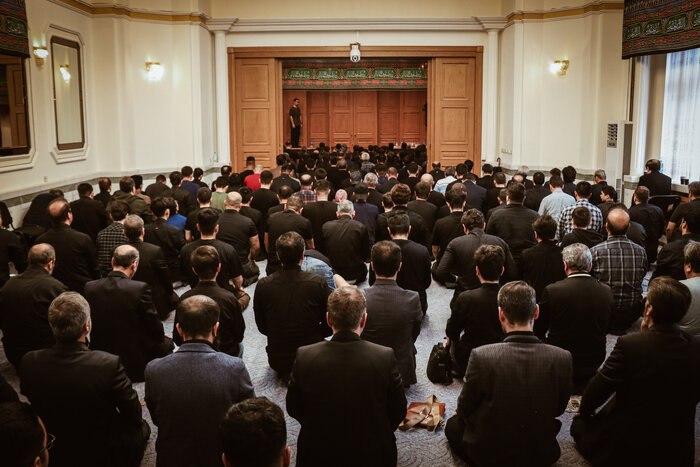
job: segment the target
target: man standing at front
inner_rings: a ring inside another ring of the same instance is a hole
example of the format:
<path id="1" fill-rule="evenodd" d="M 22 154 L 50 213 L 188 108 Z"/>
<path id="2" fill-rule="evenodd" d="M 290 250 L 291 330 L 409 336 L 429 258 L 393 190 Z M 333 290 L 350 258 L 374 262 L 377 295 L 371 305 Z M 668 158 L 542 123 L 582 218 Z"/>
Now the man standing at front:
<path id="1" fill-rule="evenodd" d="M 299 146 L 299 142 L 302 123 L 301 120 L 301 112 L 299 106 L 300 101 L 298 98 L 294 98 L 293 103 L 289 111 L 289 116 L 291 128 L 291 146 L 295 148 Z"/>
<path id="2" fill-rule="evenodd" d="M 394 352 L 390 349 L 360 339 L 367 318 L 365 298 L 355 287 L 341 287 L 332 293 L 328 300 L 327 324 L 333 328 L 333 339 L 298 349 L 286 398 L 287 413 L 302 423 L 298 441 L 297 465 L 395 466 L 398 460 L 394 432 L 405 416 L 406 400 Z"/>
<path id="3" fill-rule="evenodd" d="M 474 348 L 471 352 L 456 415 L 449 419 L 444 430 L 452 451 L 470 464 L 497 466 L 533 466 L 552 465 L 560 457 L 560 449 L 556 438 L 562 423 L 555 418 L 564 412 L 568 401 L 572 382 L 572 359 L 568 351 L 542 343 L 532 332 L 533 324 L 539 313 L 534 290 L 523 281 L 506 283 L 498 294 L 498 316 L 506 336 L 503 342 Z"/>

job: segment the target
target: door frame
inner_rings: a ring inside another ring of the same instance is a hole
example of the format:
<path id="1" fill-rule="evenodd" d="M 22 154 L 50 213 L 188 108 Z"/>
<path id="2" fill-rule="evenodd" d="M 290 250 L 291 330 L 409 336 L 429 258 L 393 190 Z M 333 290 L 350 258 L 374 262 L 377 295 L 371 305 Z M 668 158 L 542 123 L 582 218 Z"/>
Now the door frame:
<path id="1" fill-rule="evenodd" d="M 298 58 L 338 58 L 349 57 L 350 45 L 346 46 L 292 47 L 228 47 L 229 103 L 230 146 L 231 162 L 235 171 L 244 166 L 245 161 L 239 161 L 235 149 L 236 128 L 235 113 L 235 58 L 273 58 L 277 60 L 277 115 L 283 115 L 281 59 Z M 481 164 L 483 65 L 483 46 L 361 46 L 362 58 L 423 58 L 429 61 L 435 58 L 474 58 L 476 64 L 474 114 L 474 173 L 479 173 Z M 429 66 L 428 89 L 428 125 L 426 135 L 427 140 L 428 158 L 432 161 L 433 126 L 435 117 L 435 99 L 436 79 Z M 282 153 L 284 142 L 284 127 L 276 128 L 277 149 Z"/>

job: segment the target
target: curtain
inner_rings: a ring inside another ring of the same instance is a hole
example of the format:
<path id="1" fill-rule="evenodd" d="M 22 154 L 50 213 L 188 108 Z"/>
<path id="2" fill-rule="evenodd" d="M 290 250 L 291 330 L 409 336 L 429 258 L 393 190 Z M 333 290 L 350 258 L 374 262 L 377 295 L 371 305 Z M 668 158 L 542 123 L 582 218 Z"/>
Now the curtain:
<path id="1" fill-rule="evenodd" d="M 664 172 L 678 183 L 681 176 L 688 177 L 690 181 L 700 180 L 700 48 L 686 51 L 668 54 L 667 58 L 663 112 L 662 135 L 660 157 L 664 165 Z"/>

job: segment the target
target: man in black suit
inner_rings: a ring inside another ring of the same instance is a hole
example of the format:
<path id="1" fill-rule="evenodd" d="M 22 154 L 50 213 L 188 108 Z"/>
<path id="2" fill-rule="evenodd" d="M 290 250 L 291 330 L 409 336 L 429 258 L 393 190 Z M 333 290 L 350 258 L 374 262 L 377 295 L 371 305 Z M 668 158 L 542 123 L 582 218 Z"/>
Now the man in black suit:
<path id="1" fill-rule="evenodd" d="M 53 348 L 30 352 L 23 357 L 19 371 L 21 389 L 45 424 L 47 431 L 54 434 L 56 440 L 51 451 L 51 466 L 78 467 L 106 466 L 111 467 L 138 467 L 150 435 L 149 425 L 142 417 L 142 410 L 137 395 L 118 356 L 97 350 L 88 350 L 87 335 L 91 331 L 90 308 L 86 300 L 75 292 L 65 292 L 51 303 L 48 314 L 49 323 L 57 342 Z M 131 339 L 131 335 L 123 334 L 122 339 Z"/>
<path id="2" fill-rule="evenodd" d="M 100 191 L 97 195 L 94 195 L 94 199 L 102 203 L 104 206 L 106 208 L 113 198 L 111 194 L 111 179 L 107 177 L 103 177 L 98 180 L 98 187 Z"/>
<path id="3" fill-rule="evenodd" d="M 239 257 L 243 272 L 243 288 L 257 281 L 259 276 L 260 271 L 255 261 L 260 249 L 259 236 L 257 228 L 253 220 L 240 213 L 242 206 L 242 196 L 237 192 L 232 192 L 227 194 L 225 202 L 225 209 L 219 218 L 219 229 L 216 238 L 234 247 Z"/>
<path id="4" fill-rule="evenodd" d="M 646 173 L 639 178 L 638 187 L 643 186 L 648 187 L 650 196 L 665 195 L 671 194 L 672 182 L 671 177 L 661 173 L 661 162 L 657 159 L 649 159 L 645 165 Z"/>
<path id="5" fill-rule="evenodd" d="M 283 234 L 287 232 L 293 231 L 300 234 L 304 239 L 306 244 L 306 248 L 314 249 L 314 245 L 313 234 L 310 221 L 301 215 L 304 208 L 303 200 L 297 195 L 293 195 L 289 199 L 285 210 L 271 217 L 268 221 L 267 230 L 265 234 L 265 244 L 268 252 L 269 252 L 266 270 L 266 274 L 270 275 L 276 271 L 281 267 L 281 262 L 276 250 L 276 240 Z"/>
<path id="6" fill-rule="evenodd" d="M 190 212 L 195 209 L 195 204 L 194 197 L 191 197 L 189 192 L 181 186 L 183 181 L 183 177 L 181 173 L 177 171 L 172 171 L 169 176 L 172 187 L 162 192 L 160 196 L 163 197 L 171 197 L 177 201 L 178 205 L 178 213 L 186 217 L 187 217 Z M 154 209 L 152 205 L 150 209 Z"/>
<path id="7" fill-rule="evenodd" d="M 48 211 L 53 227 L 37 238 L 37 243 L 48 243 L 54 248 L 56 256 L 56 266 L 53 272 L 53 277 L 64 283 L 70 290 L 82 293 L 85 283 L 93 279 L 99 278 L 96 250 L 94 244 L 88 235 L 77 231 L 71 228 L 73 217 L 69 203 L 63 198 L 56 198 L 48 205 Z"/>
<path id="8" fill-rule="evenodd" d="M 478 185 L 488 190 L 490 188 L 494 187 L 493 166 L 487 163 L 482 166 L 482 174 L 484 175 L 477 180 L 477 185 Z"/>
<path id="9" fill-rule="evenodd" d="M 536 171 L 533 176 L 534 186 L 526 191 L 525 202 L 522 204 L 526 207 L 535 211 L 539 211 L 540 204 L 543 199 L 550 194 L 550 189 L 543 187 L 545 179 L 544 174 L 540 171 Z"/>
<path id="10" fill-rule="evenodd" d="M 374 205 L 378 208 L 379 213 L 383 212 L 382 199 L 382 194 L 376 189 L 378 181 L 376 174 L 370 172 L 364 176 L 363 182 L 367 185 L 368 193 L 367 202 Z"/>
<path id="11" fill-rule="evenodd" d="M 476 184 L 476 176 L 470 173 L 465 175 L 463 182 L 465 187 L 467 197 L 466 202 L 469 207 L 481 210 L 483 213 L 483 208 L 487 192 L 486 189 Z"/>
<path id="12" fill-rule="evenodd" d="M 604 360 L 606 353 L 606 337 L 613 299 L 610 287 L 601 283 L 590 275 L 592 257 L 589 248 L 579 242 L 566 247 L 562 253 L 567 278 L 549 285 L 544 289 L 540 301 L 540 316 L 536 323 L 535 332 L 543 341 L 548 330 L 546 342 L 555 345 L 571 352 L 573 360 L 573 372 L 574 392 L 579 395 L 588 381 L 595 373 Z"/>
<path id="13" fill-rule="evenodd" d="M 390 214 L 388 220 L 388 226 L 392 241 L 401 247 L 401 256 L 402 266 L 398 272 L 396 280 L 397 285 L 406 290 L 410 290 L 418 292 L 420 299 L 423 316 L 425 316 L 428 308 L 428 304 L 426 290 L 431 284 L 431 262 L 428 250 L 423 246 L 413 241 L 408 238 L 410 231 L 410 222 L 408 216 L 403 213 L 399 212 Z M 373 279 L 370 286 L 374 281 Z"/>
<path id="14" fill-rule="evenodd" d="M 650 192 L 646 186 L 639 186 L 634 190 L 633 201 L 634 205 L 629 209 L 630 220 L 639 223 L 644 227 L 646 234 L 646 238 L 645 249 L 647 254 L 648 264 L 656 262 L 660 237 L 665 233 L 665 219 L 663 211 L 658 206 L 648 203 Z"/>
<path id="15" fill-rule="evenodd" d="M 257 255 L 253 260 L 258 261 L 266 258 L 267 253 L 265 249 L 264 243 L 265 223 L 263 219 L 262 213 L 258 210 L 249 206 L 252 199 L 253 191 L 248 187 L 242 187 L 237 191 L 241 196 L 241 203 L 240 214 L 251 219 L 258 232 L 258 242 L 260 247 Z"/>
<path id="16" fill-rule="evenodd" d="M 219 214 L 211 208 L 207 208 L 199 213 L 196 227 L 201 234 L 201 238 L 183 247 L 180 255 L 181 275 L 184 281 L 194 288 L 198 283 L 198 277 L 192 269 L 191 255 L 198 247 L 207 245 L 216 248 L 220 258 L 222 267 L 217 277 L 217 283 L 223 288 L 242 297 L 248 297 L 245 302 L 241 304 L 244 309 L 247 305 L 249 298 L 242 289 L 243 277 L 243 269 L 237 252 L 233 246 L 217 239 Z"/>
<path id="17" fill-rule="evenodd" d="M 273 179 L 272 172 L 268 170 L 264 170 L 260 176 L 260 188 L 254 191 L 250 202 L 250 206 L 262 212 L 264 224 L 266 225 L 269 217 L 269 209 L 274 206 L 278 205 L 279 201 L 277 197 L 277 192 L 270 189 L 271 184 Z"/>
<path id="18" fill-rule="evenodd" d="M 466 194 L 459 191 L 451 190 L 446 197 L 450 213 L 446 216 L 436 221 L 432 235 L 432 253 L 435 260 L 431 269 L 433 279 L 440 283 L 450 287 L 454 287 L 456 278 L 453 274 L 449 273 L 442 275 L 438 275 L 438 269 L 443 256 L 450 242 L 455 238 L 464 235 L 464 230 L 461 221 L 464 206 L 466 198 Z"/>
<path id="19" fill-rule="evenodd" d="M 457 298 L 462 291 L 479 288 L 480 282 L 476 275 L 474 255 L 477 249 L 484 244 L 500 246 L 505 253 L 504 276 L 506 280 L 513 276 L 515 266 L 507 243 L 498 237 L 484 233 L 484 217 L 480 210 L 470 209 L 462 214 L 461 221 L 463 229 L 465 235 L 457 237 L 448 244 L 437 271 L 438 275 L 454 274 L 457 278 L 453 300 Z"/>
<path id="20" fill-rule="evenodd" d="M 368 231 L 362 223 L 354 220 L 355 213 L 353 203 L 348 200 L 344 200 L 337 204 L 337 219 L 325 223 L 322 228 L 322 234 L 324 248 L 321 252 L 328 256 L 334 270 L 351 284 L 358 284 L 364 282 L 367 277 L 367 267 L 365 263 L 370 259 L 370 247 Z"/>
<path id="21" fill-rule="evenodd" d="M 472 349 L 484 345 L 500 342 L 503 338 L 503 332 L 498 317 L 498 311 L 497 298 L 500 287 L 499 281 L 504 270 L 505 258 L 505 253 L 501 247 L 493 245 L 483 245 L 475 251 L 476 274 L 481 284 L 481 287 L 463 292 L 451 303 L 451 314 L 447 322 L 445 333 L 449 340 L 448 344 L 452 362 L 452 374 L 461 380 L 464 376 Z"/>
<path id="22" fill-rule="evenodd" d="M 332 332 L 326 325 L 325 318 L 327 307 L 327 300 L 330 290 L 325 280 L 317 274 L 301 271 L 300 267 L 303 260 L 305 243 L 301 235 L 292 231 L 284 233 L 277 238 L 275 251 L 281 262 L 281 268 L 274 273 L 258 281 L 254 296 L 254 308 L 255 320 L 259 331 L 267 337 L 268 344 L 266 348 L 270 367 L 283 378 L 290 373 L 297 348 L 321 341 Z"/>
<path id="23" fill-rule="evenodd" d="M 15 233 L 2 227 L 1 226 L 3 220 L 0 214 L 0 287 L 2 287 L 9 279 L 10 270 L 9 263 L 12 262 L 17 272 L 22 273 L 26 268 L 27 264 L 25 247 L 20 241 L 20 237 Z"/>
<path id="24" fill-rule="evenodd" d="M 601 169 L 595 171 L 594 178 L 596 183 L 592 185 L 592 194 L 589 202 L 594 205 L 597 206 L 603 203 L 601 196 L 602 190 L 608 185 L 606 179 L 606 172 Z"/>
<path id="25" fill-rule="evenodd" d="M 569 165 L 563 168 L 561 173 L 564 183 L 562 191 L 570 196 L 575 197 L 576 183 L 575 183 L 577 172 L 574 167 Z"/>
<path id="26" fill-rule="evenodd" d="M 427 230 L 426 225 L 422 217 L 417 213 L 409 210 L 407 206 L 411 196 L 409 187 L 404 184 L 397 184 L 390 192 L 391 199 L 394 205 L 391 212 L 403 212 L 409 216 L 411 227 L 409 238 L 417 243 L 424 245 L 430 245 L 427 241 Z M 390 240 L 390 235 L 388 229 L 388 213 L 385 212 L 377 216 L 375 239 L 377 242 L 383 240 Z"/>
<path id="27" fill-rule="evenodd" d="M 388 193 L 392 190 L 394 186 L 400 183 L 398 179 L 398 170 L 394 167 L 388 167 L 386 174 L 388 180 L 377 187 L 377 191 L 382 194 Z"/>
<path id="28" fill-rule="evenodd" d="M 571 431 L 579 451 L 594 465 L 655 465 L 692 466 L 695 458 L 694 434 L 696 419 L 696 406 L 700 400 L 700 341 L 680 330 L 677 325 L 688 309 L 691 301 L 691 293 L 685 285 L 669 277 L 658 277 L 649 283 L 640 332 L 621 336 L 603 366 L 588 384 L 582 398 L 579 414 L 572 423 Z M 639 440 L 654 440 L 644 444 L 643 449 L 639 449 Z"/>
<path id="29" fill-rule="evenodd" d="M 432 234 L 436 220 L 437 209 L 436 205 L 428 201 L 428 198 L 431 192 L 431 186 L 429 183 L 421 181 L 415 185 L 415 200 L 410 201 L 407 205 L 408 210 L 419 214 L 423 219 L 427 232 L 427 241 L 432 243 Z"/>
<path id="30" fill-rule="evenodd" d="M 286 399 L 287 412 L 301 423 L 298 442 L 297 465 L 326 465 L 335 459 L 343 465 L 366 466 L 396 466 L 397 454 L 394 432 L 405 415 L 407 403 L 395 356 L 391 349 L 360 339 L 368 317 L 362 292 L 352 287 L 343 287 L 333 292 L 328 301 L 327 323 L 333 328 L 333 339 L 298 349 Z M 372 423 L 367 423 L 367 414 L 371 414 Z"/>
<path id="31" fill-rule="evenodd" d="M 99 231 L 105 228 L 109 223 L 105 207 L 101 202 L 93 199 L 93 189 L 91 184 L 87 183 L 80 183 L 77 188 L 79 199 L 70 203 L 72 213 L 74 218 L 71 227 L 76 230 L 86 234 L 95 242 Z"/>
<path id="32" fill-rule="evenodd" d="M 191 265 L 198 279 L 198 283 L 180 297 L 180 303 L 187 298 L 197 295 L 203 295 L 215 300 L 220 310 L 218 331 L 213 342 L 214 348 L 229 355 L 242 357 L 243 351 L 242 342 L 246 326 L 242 314 L 242 307 L 234 293 L 220 286 L 216 281 L 217 277 L 221 270 L 222 266 L 219 253 L 212 245 L 202 245 L 193 251 L 191 258 Z M 184 341 L 177 328 L 180 317 L 176 314 L 173 324 L 173 340 L 179 347 Z"/>
<path id="33" fill-rule="evenodd" d="M 181 233 L 177 227 L 169 225 L 167 221 L 171 214 L 166 199 L 161 196 L 152 200 L 151 209 L 155 218 L 155 222 L 145 225 L 144 241 L 151 244 L 161 247 L 170 271 L 170 276 L 173 281 L 180 278 L 180 266 L 179 257 L 181 249 L 185 245 L 185 241 Z"/>
<path id="34" fill-rule="evenodd" d="M 151 288 L 153 304 L 161 320 L 165 320 L 177 304 L 178 297 L 173 288 L 173 281 L 161 247 L 143 241 L 145 232 L 143 220 L 139 216 L 131 215 L 124 220 L 124 233 L 128 240 L 128 244 L 134 247 L 139 252 L 139 265 L 132 279 L 138 281 L 147 283 Z"/>
<path id="35" fill-rule="evenodd" d="M 683 202 L 675 209 L 671 215 L 665 231 L 668 243 L 678 238 L 679 234 L 680 226 L 687 213 L 691 210 L 700 209 L 700 181 L 693 181 L 688 186 L 688 202 Z"/>
<path id="36" fill-rule="evenodd" d="M 289 186 L 294 194 L 301 189 L 301 184 L 295 179 L 291 177 L 294 172 L 294 166 L 290 163 L 285 163 L 282 167 L 281 173 L 279 177 L 274 178 L 269 189 L 275 193 L 279 193 L 279 189 L 283 186 Z"/>
<path id="37" fill-rule="evenodd" d="M 490 235 L 494 235 L 502 239 L 508 244 L 516 266 L 514 278 L 520 278 L 522 273 L 522 252 L 526 249 L 535 245 L 536 241 L 533 226 L 533 222 L 540 216 L 537 212 L 522 206 L 525 196 L 525 186 L 518 183 L 511 183 L 507 190 L 506 206 L 494 212 L 489 219 L 485 232 Z"/>
<path id="38" fill-rule="evenodd" d="M 483 205 L 483 212 L 486 216 L 489 212 L 489 211 L 499 206 L 499 194 L 501 190 L 506 188 L 506 176 L 504 172 L 499 172 L 493 175 L 493 185 L 488 188 L 485 197 Z"/>
<path id="39" fill-rule="evenodd" d="M 684 247 L 691 241 L 695 241 L 700 242 L 700 206 L 686 212 L 684 219 L 681 222 L 681 230 L 682 236 L 676 240 L 668 243 L 662 248 L 658 255 L 657 262 L 652 278 L 665 275 L 680 280 L 685 280 L 684 265 Z"/>
<path id="40" fill-rule="evenodd" d="M 591 213 L 586 206 L 577 206 L 572 213 L 572 218 L 574 229 L 569 233 L 564 236 L 560 244 L 561 248 L 577 243 L 581 243 L 590 248 L 604 241 L 604 239 L 600 232 L 594 230 L 588 229 L 591 221 Z"/>
<path id="41" fill-rule="evenodd" d="M 545 287 L 550 284 L 566 278 L 562 261 L 561 249 L 554 241 L 557 225 L 556 221 L 549 215 L 538 216 L 533 224 L 537 245 L 523 251 L 522 255 L 523 263 L 523 279 L 535 289 L 538 302 Z M 537 331 L 539 320 L 535 324 L 535 331 Z"/>
<path id="42" fill-rule="evenodd" d="M 54 248 L 48 244 L 36 244 L 30 250 L 28 256 L 29 267 L 21 275 L 11 278 L 0 290 L 0 328 L 3 332 L 3 344 L 5 353 L 9 362 L 17 369 L 23 355 L 30 351 L 51 347 L 55 341 L 48 322 L 48 311 L 50 303 L 59 295 L 68 289 L 65 285 L 51 276 L 56 261 Z"/>
<path id="43" fill-rule="evenodd" d="M 372 286 L 364 291 L 367 302 L 367 322 L 362 338 L 373 343 L 390 347 L 394 350 L 404 386 L 408 386 L 416 383 L 416 350 L 414 344 L 419 334 L 423 315 L 418 292 L 400 288 L 395 280 L 402 265 L 402 249 L 394 242 L 380 241 L 373 246 L 371 256 L 371 266 L 376 276 L 376 281 Z"/>
<path id="44" fill-rule="evenodd" d="M 459 397 L 457 412 L 446 424 L 445 434 L 453 452 L 470 464 L 507 466 L 514 465 L 535 466 L 552 465 L 560 457 L 560 448 L 556 438 L 562 424 L 556 418 L 564 412 L 570 395 L 572 372 L 571 355 L 565 350 L 541 343 L 532 331 L 533 322 L 539 316 L 534 290 L 522 281 L 507 283 L 498 294 L 498 317 L 506 336 L 503 342 L 479 347 L 471 351 L 462 391 Z M 527 404 L 522 398 L 527 394 Z"/>
<path id="45" fill-rule="evenodd" d="M 166 183 L 166 177 L 162 174 L 158 174 L 155 179 L 155 182 L 147 186 L 144 192 L 150 199 L 154 199 L 156 197 L 161 196 L 164 191 L 168 190 L 168 187 Z"/>
<path id="46" fill-rule="evenodd" d="M 305 204 L 302 212 L 302 216 L 310 221 L 313 234 L 315 248 L 322 252 L 325 248 L 323 241 L 323 237 L 322 228 L 325 223 L 336 219 L 337 206 L 333 201 L 329 201 L 330 186 L 326 180 L 317 180 L 315 187 L 317 201 L 313 203 Z"/>
<path id="47" fill-rule="evenodd" d="M 135 248 L 129 245 L 123 245 L 114 250 L 113 262 L 113 271 L 105 278 L 87 283 L 85 289 L 85 296 L 90 304 L 92 316 L 91 348 L 112 353 L 119 356 L 123 362 L 128 376 L 132 381 L 143 381 L 145 365 L 151 360 L 170 354 L 174 348 L 172 340 L 164 335 L 163 326 L 153 307 L 149 285 L 143 282 L 131 280 L 138 266 L 139 254 Z"/>

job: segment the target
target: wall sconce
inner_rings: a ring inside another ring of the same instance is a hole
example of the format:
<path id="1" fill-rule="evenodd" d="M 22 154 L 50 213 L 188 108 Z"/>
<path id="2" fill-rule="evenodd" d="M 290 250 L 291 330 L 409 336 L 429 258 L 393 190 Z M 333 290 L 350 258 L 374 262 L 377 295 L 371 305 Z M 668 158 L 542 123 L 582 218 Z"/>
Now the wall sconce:
<path id="1" fill-rule="evenodd" d="M 71 78 L 71 75 L 69 69 L 69 64 L 65 64 L 58 67 L 61 74 L 64 81 L 64 82 L 69 83 Z"/>
<path id="2" fill-rule="evenodd" d="M 48 56 L 49 52 L 45 46 L 33 46 L 33 53 L 37 66 L 43 66 L 45 60 Z"/>
<path id="3" fill-rule="evenodd" d="M 146 73 L 148 81 L 160 81 L 162 78 L 164 73 L 164 69 L 162 65 L 158 62 L 146 62 Z"/>
<path id="4" fill-rule="evenodd" d="M 557 75 L 562 76 L 566 75 L 566 72 L 569 66 L 569 60 L 566 59 L 562 60 L 557 60 L 550 64 L 550 72 Z"/>

